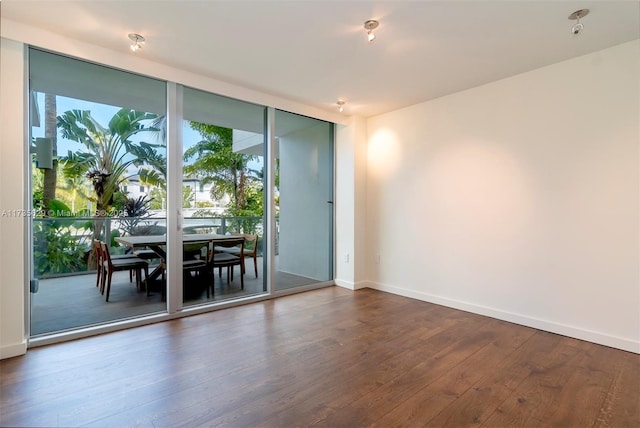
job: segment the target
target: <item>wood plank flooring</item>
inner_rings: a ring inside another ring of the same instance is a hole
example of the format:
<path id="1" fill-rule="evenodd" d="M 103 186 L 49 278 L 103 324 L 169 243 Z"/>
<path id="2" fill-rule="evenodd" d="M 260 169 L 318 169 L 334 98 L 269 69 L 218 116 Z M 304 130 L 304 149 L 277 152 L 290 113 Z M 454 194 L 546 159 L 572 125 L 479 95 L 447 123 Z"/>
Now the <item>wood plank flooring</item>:
<path id="1" fill-rule="evenodd" d="M 634 354 L 415 300 L 367 289 L 352 292 L 335 286 L 272 300 L 31 350 L 25 356 L 0 361 L 0 426 L 193 427 L 273 427 L 316 426 L 339 427 L 451 426 L 640 427 L 640 355 Z"/>

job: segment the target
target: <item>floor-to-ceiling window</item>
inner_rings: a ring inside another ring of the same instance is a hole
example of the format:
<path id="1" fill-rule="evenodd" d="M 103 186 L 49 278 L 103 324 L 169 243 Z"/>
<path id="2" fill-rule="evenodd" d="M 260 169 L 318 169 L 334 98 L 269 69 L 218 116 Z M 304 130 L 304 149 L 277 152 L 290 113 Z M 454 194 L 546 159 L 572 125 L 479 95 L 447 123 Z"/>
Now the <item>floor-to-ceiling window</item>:
<path id="1" fill-rule="evenodd" d="M 166 186 L 166 147 L 162 126 L 166 102 L 166 83 L 161 81 L 37 50 L 29 50 L 30 77 L 31 173 L 32 213 L 32 278 L 30 290 L 30 330 L 32 336 L 165 311 L 158 284 L 142 283 L 143 270 L 135 265 L 137 252 L 153 270 L 162 263 L 156 253 L 140 248 L 135 251 L 119 241 L 123 237 L 165 233 L 165 215 L 153 193 Z M 109 261 L 98 256 L 98 241 L 104 243 L 109 254 Z"/>
<path id="2" fill-rule="evenodd" d="M 32 207 L 31 233 L 30 332 L 32 337 L 188 308 L 289 290 L 297 287 L 329 284 L 333 277 L 333 124 L 30 48 L 30 150 Z M 239 248 L 225 246 L 236 237 L 242 237 L 242 264 L 235 261 L 241 254 Z M 177 221 L 178 239 L 168 232 L 169 223 L 175 231 Z M 181 120 L 178 133 L 172 125 Z"/>
<path id="3" fill-rule="evenodd" d="M 187 267 L 192 260 L 205 259 L 211 264 L 209 275 L 204 277 L 195 269 L 191 271 L 186 269 L 183 276 L 183 301 L 185 306 L 261 294 L 266 291 L 265 273 L 263 268 L 264 246 L 266 231 L 264 226 L 265 180 L 265 107 L 185 87 L 183 91 L 184 121 L 182 134 L 183 146 L 183 185 L 184 245 L 183 258 Z M 244 264 L 245 275 L 240 274 L 242 266 L 216 267 L 218 260 L 232 260 L 240 255 L 237 247 L 225 248 L 216 244 L 216 239 L 192 242 L 186 240 L 198 240 L 198 235 L 237 236 L 245 237 Z"/>

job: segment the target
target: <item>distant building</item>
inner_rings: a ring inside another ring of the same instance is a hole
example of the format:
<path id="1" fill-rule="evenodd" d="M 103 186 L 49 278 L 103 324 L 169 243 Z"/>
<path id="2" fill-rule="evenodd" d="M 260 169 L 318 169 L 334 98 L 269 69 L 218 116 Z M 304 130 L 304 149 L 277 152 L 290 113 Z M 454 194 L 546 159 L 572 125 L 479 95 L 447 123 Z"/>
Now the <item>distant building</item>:
<path id="1" fill-rule="evenodd" d="M 211 196 L 212 183 L 204 183 L 201 177 L 185 177 L 183 179 L 183 186 L 191 189 L 191 194 L 188 208 L 185 206 L 185 217 L 190 212 L 194 212 L 199 209 L 205 209 L 220 214 L 222 214 L 229 201 L 229 197 L 226 196 L 220 200 L 214 200 Z M 137 198 L 143 196 L 151 197 L 151 193 L 155 186 L 151 186 L 140 182 L 139 176 L 135 175 L 128 179 L 127 183 L 121 186 L 121 191 L 131 198 Z M 163 211 L 166 207 L 166 201 L 160 201 Z"/>

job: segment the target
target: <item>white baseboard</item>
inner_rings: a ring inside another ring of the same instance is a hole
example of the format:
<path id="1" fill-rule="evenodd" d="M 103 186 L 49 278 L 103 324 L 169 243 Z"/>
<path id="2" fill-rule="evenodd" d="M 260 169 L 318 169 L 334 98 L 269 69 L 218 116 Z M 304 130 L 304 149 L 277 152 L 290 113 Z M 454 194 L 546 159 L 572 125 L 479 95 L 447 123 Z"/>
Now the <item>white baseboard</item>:
<path id="1" fill-rule="evenodd" d="M 367 287 L 374 289 L 420 300 L 444 306 L 490 317 L 562 335 L 599 344 L 635 353 L 640 354 L 640 341 L 620 337 L 545 320 L 471 303 L 434 295 L 382 284 L 374 282 L 368 282 Z"/>
<path id="2" fill-rule="evenodd" d="M 335 279 L 334 281 L 335 285 L 348 289 L 353 290 L 357 290 L 365 288 L 369 287 L 368 286 L 368 282 L 364 281 L 360 281 L 356 282 L 343 280 L 341 279 Z"/>
<path id="3" fill-rule="evenodd" d="M 359 281 L 354 284 L 354 290 L 357 290 L 367 288 L 369 287 L 369 283 L 366 281 Z"/>
<path id="4" fill-rule="evenodd" d="M 13 344 L 0 347 L 0 359 L 4 359 L 22 355 L 26 354 L 27 348 L 27 343 L 25 340 L 20 343 Z"/>

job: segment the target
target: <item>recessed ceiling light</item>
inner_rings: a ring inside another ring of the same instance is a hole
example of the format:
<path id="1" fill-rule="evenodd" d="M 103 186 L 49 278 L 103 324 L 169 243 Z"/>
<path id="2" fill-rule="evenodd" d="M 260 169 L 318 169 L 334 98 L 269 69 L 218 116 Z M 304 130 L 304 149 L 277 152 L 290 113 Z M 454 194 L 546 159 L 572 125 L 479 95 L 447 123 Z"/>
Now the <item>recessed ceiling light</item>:
<path id="1" fill-rule="evenodd" d="M 144 37 L 138 34 L 134 33 L 129 33 L 128 36 L 132 43 L 131 43 L 130 47 L 133 52 L 135 52 L 142 48 L 145 42 L 146 41 Z"/>
<path id="2" fill-rule="evenodd" d="M 370 43 L 374 41 L 376 37 L 376 36 L 373 32 L 373 30 L 377 28 L 379 26 L 379 22 L 375 20 L 368 20 L 364 23 L 364 27 L 367 31 L 367 39 Z"/>

